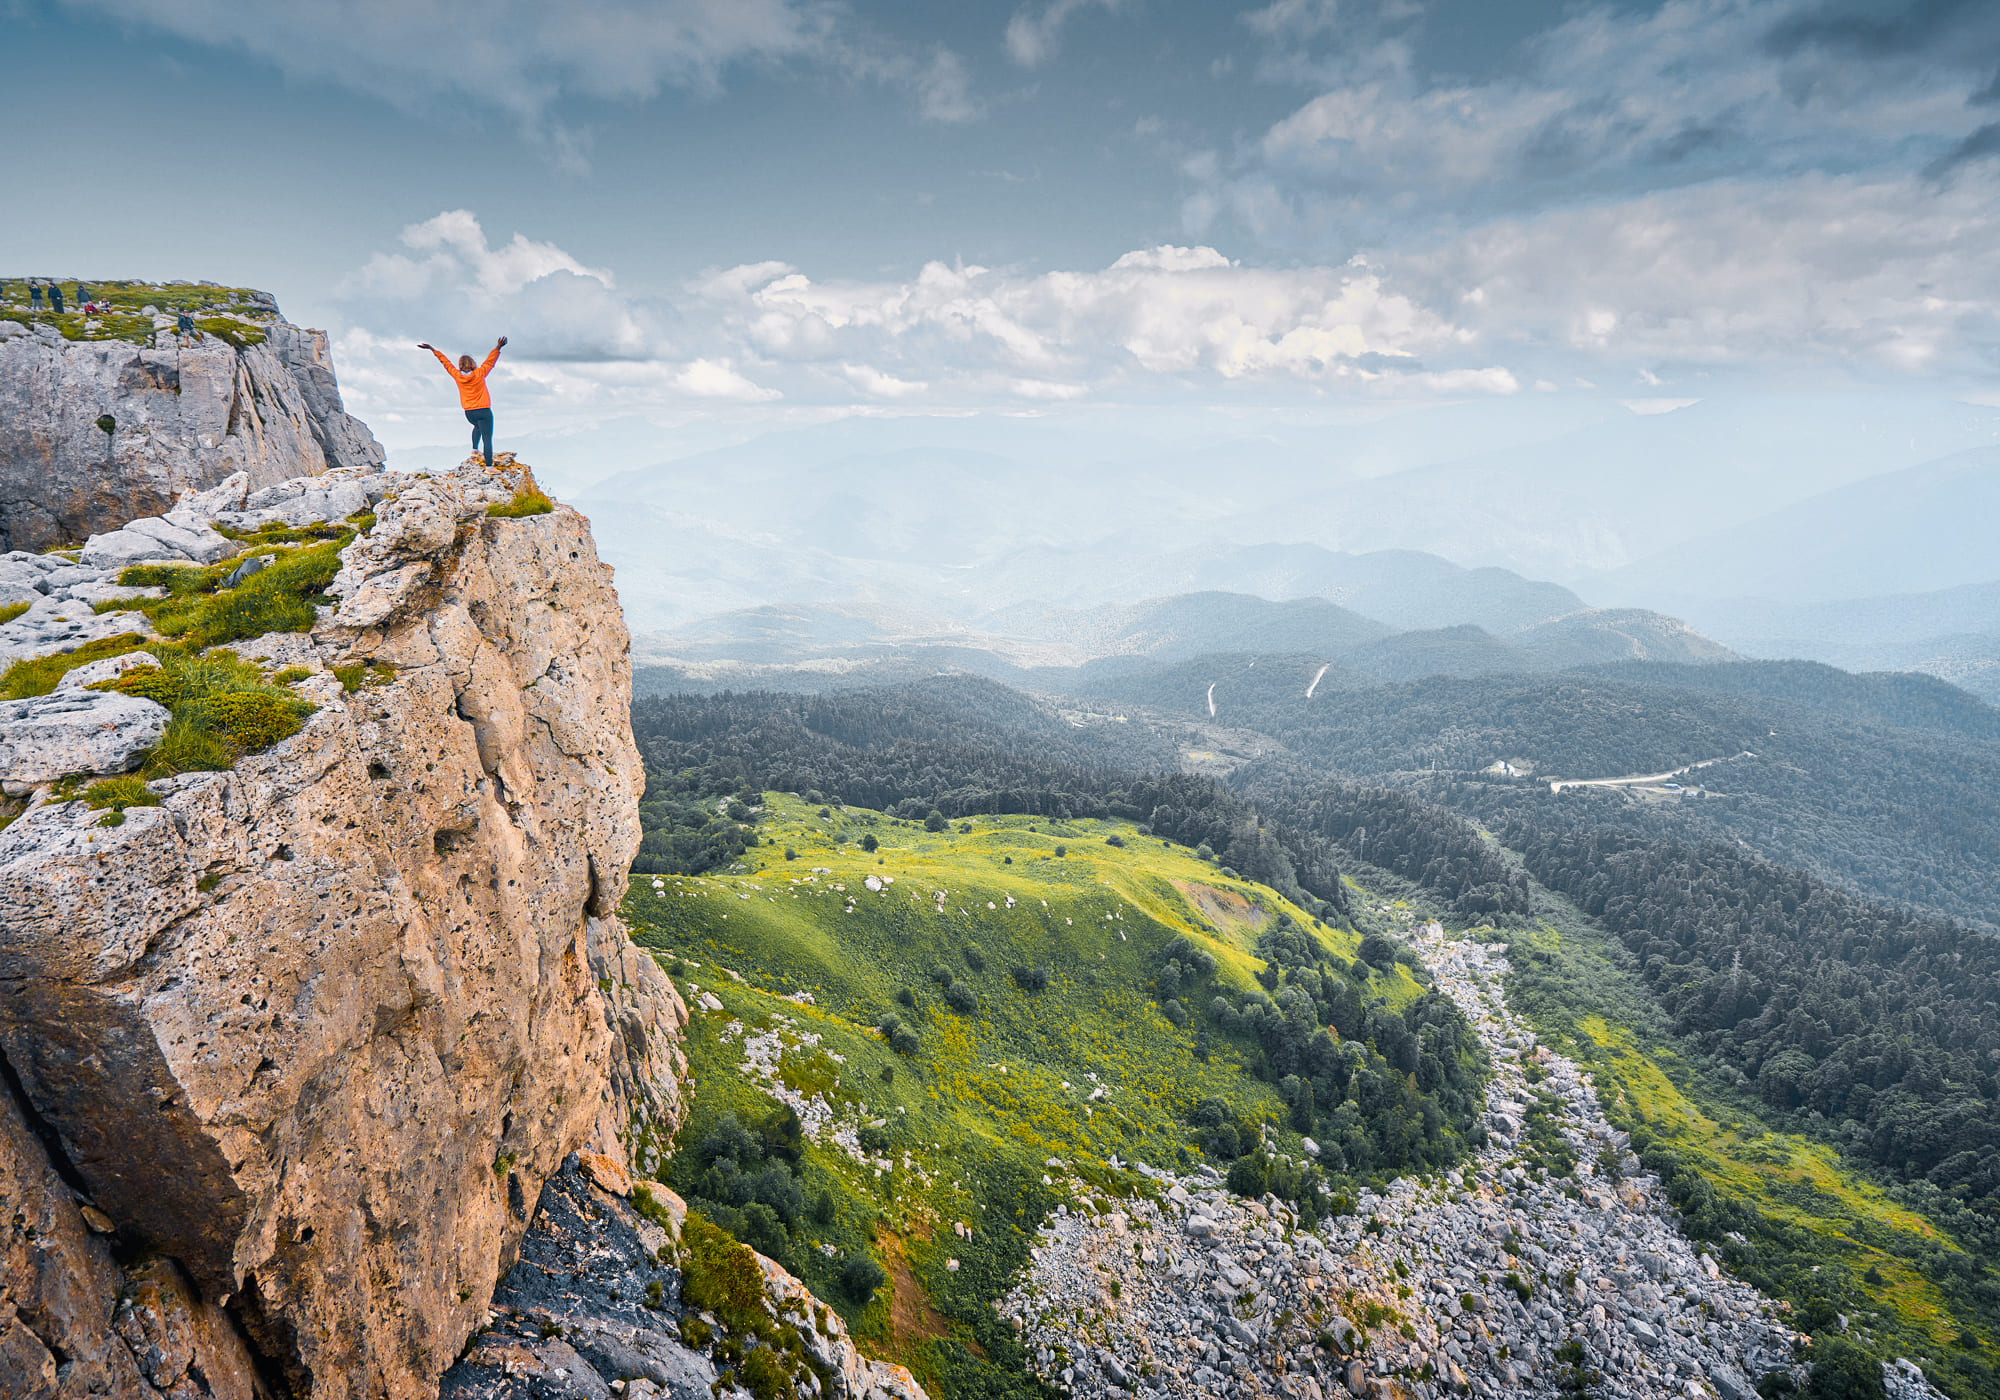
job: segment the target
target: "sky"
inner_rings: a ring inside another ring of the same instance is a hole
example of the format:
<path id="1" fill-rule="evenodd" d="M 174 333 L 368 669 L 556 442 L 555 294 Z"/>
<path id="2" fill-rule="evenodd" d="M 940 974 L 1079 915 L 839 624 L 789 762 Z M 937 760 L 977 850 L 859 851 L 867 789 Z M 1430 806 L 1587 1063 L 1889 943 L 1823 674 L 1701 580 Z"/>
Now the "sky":
<path id="1" fill-rule="evenodd" d="M 1649 414 L 1707 398 L 1852 394 L 2000 405 L 2000 6 L 1973 0 L 1616 3 L 1078 0 L 963 6 L 806 0 L 499 0 L 479 5 L 369 0 L 254 6 L 217 0 L 0 0 L 0 127 L 15 134 L 17 200 L 0 221 L 0 263 L 11 275 L 196 277 L 271 289 L 292 318 L 330 329 L 349 402 L 393 449 L 457 439 L 455 406 L 414 341 L 473 351 L 512 337 L 496 393 L 503 433 L 642 418 L 663 428 L 661 457 L 780 426 L 850 415 L 1266 414 L 1327 421 L 1492 399 L 1528 424 L 1564 397 L 1595 396 Z"/>

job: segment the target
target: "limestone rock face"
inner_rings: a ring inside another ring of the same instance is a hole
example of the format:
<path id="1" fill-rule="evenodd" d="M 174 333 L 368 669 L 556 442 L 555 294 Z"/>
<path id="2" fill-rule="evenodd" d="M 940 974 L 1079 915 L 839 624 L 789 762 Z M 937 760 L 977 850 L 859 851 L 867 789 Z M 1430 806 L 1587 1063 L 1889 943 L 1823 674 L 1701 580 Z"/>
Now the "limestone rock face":
<path id="1" fill-rule="evenodd" d="M 364 424 L 343 411 L 325 334 L 274 319 L 260 327 L 265 339 L 240 350 L 211 337 L 201 345 L 177 349 L 169 333 L 153 348 L 116 340 L 67 342 L 52 333 L 0 338 L 0 550 L 39 550 L 75 542 L 138 517 L 163 513 L 183 491 L 209 487 L 241 469 L 254 489 L 335 467 L 379 468 L 384 454 Z"/>
<path id="2" fill-rule="evenodd" d="M 477 469 L 441 478 L 376 477 L 383 526 L 352 543 L 316 630 L 232 644 L 242 657 L 319 672 L 298 688 L 319 707 L 299 733 L 225 771 L 155 782 L 162 806 L 129 808 L 121 826 L 47 794 L 0 834 L 0 1055 L 66 1180 L 134 1248 L 172 1263 L 148 1297 L 187 1296 L 153 1321 L 117 1313 L 113 1330 L 148 1385 L 177 1395 L 176 1368 L 235 1337 L 255 1355 L 262 1382 L 301 1397 L 431 1397 L 510 1264 L 545 1180 L 574 1151 L 591 1147 L 621 1167 L 679 1118 L 679 1033 L 687 1015 L 668 978 L 627 940 L 615 914 L 639 838 L 640 762 L 629 731 L 628 633 L 584 519 L 566 508 L 516 521 L 483 514 L 518 483 Z M 46 1260 L 0 1284 L 98 1299 L 101 1267 L 82 1255 Z M 366 660 L 367 681 L 349 692 L 330 670 Z M 36 1365 L 34 1349 L 7 1331 L 0 1346 Z M 223 1359 L 198 1363 L 212 1388 Z M 141 1297 L 138 1275 L 116 1286 Z"/>
<path id="3" fill-rule="evenodd" d="M 144 752 L 156 746 L 167 728 L 168 711 L 156 702 L 117 693 L 71 688 L 45 696 L 0 703 L 0 771 L 7 775 L 6 786 L 20 791 L 73 774 L 118 774 L 137 766 Z"/>

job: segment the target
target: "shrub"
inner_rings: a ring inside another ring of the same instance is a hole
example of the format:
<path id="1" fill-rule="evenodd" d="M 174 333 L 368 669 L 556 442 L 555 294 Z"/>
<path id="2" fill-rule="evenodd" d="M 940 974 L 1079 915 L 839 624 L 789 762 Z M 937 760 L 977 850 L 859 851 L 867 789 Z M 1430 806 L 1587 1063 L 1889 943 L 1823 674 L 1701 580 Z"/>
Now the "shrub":
<path id="1" fill-rule="evenodd" d="M 1170 998 L 1162 1004 L 1162 1014 L 1176 1027 L 1183 1027 L 1187 1024 L 1189 1017 L 1188 1013 L 1180 1001 Z"/>
<path id="2" fill-rule="evenodd" d="M 978 1009 L 977 997 L 966 983 L 955 983 L 944 990 L 944 1002 L 954 1011 L 963 1015 L 971 1015 L 976 1013 Z"/>
<path id="3" fill-rule="evenodd" d="M 205 706 L 210 725 L 228 737 L 241 752 L 256 752 L 295 734 L 303 727 L 301 704 L 293 698 L 259 691 L 239 691 L 213 697 Z"/>
<path id="4" fill-rule="evenodd" d="M 924 826 L 926 831 L 932 833 L 942 832 L 948 824 L 939 810 L 932 809 L 925 819 Z"/>
<path id="5" fill-rule="evenodd" d="M 857 1303 L 865 1304 L 871 1301 L 875 1293 L 887 1279 L 885 1271 L 868 1255 L 856 1255 L 849 1258 L 841 1270 L 840 1281 L 843 1291 Z"/>
<path id="6" fill-rule="evenodd" d="M 962 956 L 969 967 L 975 972 L 984 972 L 986 963 L 983 951 L 978 944 L 968 942 L 962 951 Z"/>
<path id="7" fill-rule="evenodd" d="M 1254 1198 L 1263 1195 L 1268 1188 L 1269 1164 L 1261 1152 L 1252 1152 L 1238 1158 L 1231 1166 L 1226 1177 L 1226 1186 L 1231 1193 L 1248 1198 Z"/>
<path id="8" fill-rule="evenodd" d="M 798 858 L 798 854 L 795 849 L 788 845 L 784 848 L 783 858 L 787 861 L 794 861 Z"/>
<path id="9" fill-rule="evenodd" d="M 1105 845 L 1118 848 L 1123 848 L 1126 844 L 1121 836 L 1114 833 L 1106 838 Z"/>
<path id="10" fill-rule="evenodd" d="M 487 515 L 493 518 L 520 518 L 549 513 L 555 508 L 552 500 L 530 481 L 517 490 L 510 501 L 503 504 L 488 506 Z"/>
<path id="11" fill-rule="evenodd" d="M 1047 967 L 1030 967 L 1023 965 L 1017 965 L 1011 969 L 1011 977 L 1022 990 L 1030 992 L 1040 992 L 1046 989 L 1049 979 Z"/>
<path id="12" fill-rule="evenodd" d="M 1066 857 L 1067 853 L 1067 849 L 1066 845 L 1058 844 L 1054 849 L 1054 855 L 1057 857 Z"/>
<path id="13" fill-rule="evenodd" d="M 875 852 L 879 847 L 879 841 L 873 833 L 865 833 L 862 837 L 859 844 L 864 851 L 871 853 Z"/>

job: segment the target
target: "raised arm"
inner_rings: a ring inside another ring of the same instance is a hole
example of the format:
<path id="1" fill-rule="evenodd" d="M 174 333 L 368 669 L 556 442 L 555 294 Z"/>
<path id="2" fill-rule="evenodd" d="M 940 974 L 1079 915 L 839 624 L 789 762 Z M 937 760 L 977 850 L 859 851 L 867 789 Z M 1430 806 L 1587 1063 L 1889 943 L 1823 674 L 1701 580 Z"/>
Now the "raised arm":
<path id="1" fill-rule="evenodd" d="M 428 349 L 455 380 L 460 377 L 460 372 L 446 355 L 429 344 L 425 343 L 420 348 Z"/>
<path id="2" fill-rule="evenodd" d="M 506 342 L 506 337 L 502 336 L 497 342 L 479 369 L 479 374 L 483 377 L 490 372 L 496 363 Z"/>

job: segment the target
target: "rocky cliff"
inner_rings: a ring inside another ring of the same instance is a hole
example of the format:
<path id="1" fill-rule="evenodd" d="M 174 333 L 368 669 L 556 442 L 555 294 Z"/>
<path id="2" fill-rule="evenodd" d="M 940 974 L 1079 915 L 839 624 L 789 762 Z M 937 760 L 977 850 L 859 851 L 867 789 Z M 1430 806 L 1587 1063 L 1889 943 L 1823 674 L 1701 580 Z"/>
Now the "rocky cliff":
<path id="1" fill-rule="evenodd" d="M 0 306 L 0 549 L 40 550 L 73 543 L 130 519 L 163 512 L 185 491 L 211 487 L 240 470 L 254 489 L 335 467 L 375 468 L 384 454 L 365 425 L 344 411 L 325 332 L 292 326 L 266 294 L 181 286 L 146 289 L 119 283 L 121 300 L 147 303 L 128 314 L 34 318 L 21 306 Z M 155 302 L 199 312 L 202 327 L 184 346 L 173 332 L 175 319 Z"/>
<path id="2" fill-rule="evenodd" d="M 186 507 L 239 531 L 354 517 L 358 528 L 306 629 L 233 640 L 235 656 L 307 711 L 297 732 L 215 770 L 124 782 L 130 803 L 112 811 L 44 771 L 9 771 L 29 801 L 0 838 L 0 1395 L 427 1397 L 485 1317 L 547 1179 L 580 1147 L 616 1162 L 677 1120 L 681 1004 L 669 980 L 628 942 L 615 914 L 638 839 L 639 760 L 629 733 L 628 633 L 584 518 L 563 507 L 511 519 L 486 514 L 527 482 L 517 470 L 493 477 L 477 467 L 427 479 L 349 470 L 257 491 L 248 468 Z M 107 628 L 145 634 L 154 620 L 137 612 L 94 613 L 75 588 L 118 603 L 116 572 L 13 555 L 47 616 L 15 649 L 37 665 Z M 218 363 L 204 393 L 245 399 L 235 430 L 157 466 L 157 489 L 231 465 L 273 436 L 269 394 L 287 361 L 263 345 Z M 83 383 L 100 353 L 16 339 L 0 353 Z M 24 763 L 48 717 L 0 715 L 0 765 Z M 152 700 L 75 684 L 15 705 L 151 704 Z M 290 441 L 317 472 L 325 459 L 301 390 Z M 93 771 L 116 772 L 145 758 L 142 751 L 91 759 Z M 160 352 L 104 351 L 144 374 Z M 87 677 L 114 684 L 128 652 Z"/>

